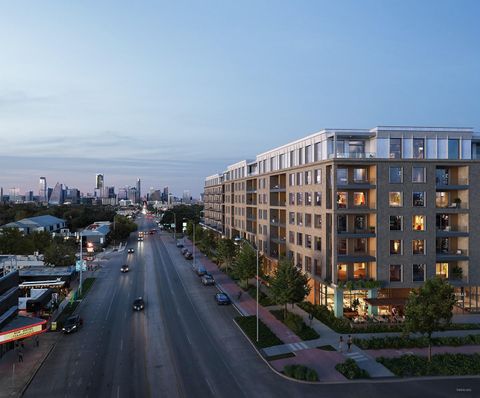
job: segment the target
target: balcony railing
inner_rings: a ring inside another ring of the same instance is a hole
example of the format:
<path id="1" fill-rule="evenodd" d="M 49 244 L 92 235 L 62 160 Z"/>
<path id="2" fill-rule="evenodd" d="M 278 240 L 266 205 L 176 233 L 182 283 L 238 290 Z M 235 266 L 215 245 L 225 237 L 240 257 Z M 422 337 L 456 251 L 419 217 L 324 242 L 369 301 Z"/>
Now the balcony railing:
<path id="1" fill-rule="evenodd" d="M 345 153 L 332 153 L 328 155 L 329 160 L 330 159 L 337 158 L 360 159 L 371 158 L 376 158 L 376 153 L 374 152 L 366 152 L 352 153 L 349 152 Z"/>

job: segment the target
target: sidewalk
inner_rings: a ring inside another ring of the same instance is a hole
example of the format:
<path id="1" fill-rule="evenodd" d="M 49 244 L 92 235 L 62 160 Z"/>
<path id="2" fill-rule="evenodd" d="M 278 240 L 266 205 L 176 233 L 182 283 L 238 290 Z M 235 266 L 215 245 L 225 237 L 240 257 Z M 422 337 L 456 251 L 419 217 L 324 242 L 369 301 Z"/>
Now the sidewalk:
<path id="1" fill-rule="evenodd" d="M 53 348 L 59 336 L 59 333 L 44 333 L 39 336 L 39 347 L 36 347 L 33 338 L 28 338 L 24 340 L 23 358 L 24 362 L 18 362 L 18 355 L 16 350 L 11 350 L 4 355 L 0 360 L 0 397 L 19 397 L 27 385 L 33 378 L 40 366 L 45 360 Z"/>

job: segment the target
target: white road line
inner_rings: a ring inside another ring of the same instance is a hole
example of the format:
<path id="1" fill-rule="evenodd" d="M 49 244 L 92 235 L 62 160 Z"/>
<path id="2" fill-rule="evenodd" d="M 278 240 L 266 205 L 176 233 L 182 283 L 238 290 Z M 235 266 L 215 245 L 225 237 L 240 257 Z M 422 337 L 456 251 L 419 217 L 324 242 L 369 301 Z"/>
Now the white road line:
<path id="1" fill-rule="evenodd" d="M 105 318 L 105 322 L 108 318 L 111 307 L 112 306 L 115 295 L 115 291 L 113 295 L 112 293 L 112 298 L 108 308 L 107 313 Z"/>
<path id="2" fill-rule="evenodd" d="M 210 389 L 213 395 L 215 396 L 216 394 L 212 384 L 210 382 L 208 378 L 205 378 L 206 382 Z"/>
<path id="3" fill-rule="evenodd" d="M 121 340 L 120 350 L 123 351 L 123 337 Z"/>
<path id="4" fill-rule="evenodd" d="M 118 386 L 117 389 L 117 398 L 119 398 L 120 394 L 120 386 Z"/>

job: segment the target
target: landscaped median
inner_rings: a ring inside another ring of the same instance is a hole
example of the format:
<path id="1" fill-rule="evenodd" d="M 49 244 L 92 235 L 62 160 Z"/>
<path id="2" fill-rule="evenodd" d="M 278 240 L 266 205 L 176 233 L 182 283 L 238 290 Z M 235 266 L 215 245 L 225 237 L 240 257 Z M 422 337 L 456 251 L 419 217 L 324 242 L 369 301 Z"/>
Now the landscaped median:
<path id="1" fill-rule="evenodd" d="M 235 317 L 235 321 L 256 347 L 260 349 L 283 344 L 285 343 L 280 339 L 263 323 L 261 319 L 258 320 L 259 324 L 259 342 L 256 341 L 256 327 L 257 323 L 256 316 L 252 314 L 252 316 Z"/>
<path id="2" fill-rule="evenodd" d="M 425 348 L 429 346 L 428 338 L 424 337 L 389 337 L 375 337 L 364 339 L 354 338 L 353 343 L 362 349 L 368 350 L 389 349 L 412 348 Z M 447 346 L 456 347 L 466 345 L 480 345 L 480 334 L 474 334 L 476 335 L 458 336 L 435 337 L 431 339 L 431 346 Z"/>
<path id="3" fill-rule="evenodd" d="M 480 375 L 480 354 L 437 354 L 432 356 L 431 362 L 429 362 L 427 357 L 414 355 L 406 355 L 396 358 L 388 358 L 380 357 L 376 360 L 386 367 L 394 374 L 401 377 L 422 376 L 445 376 L 468 375 Z"/>
<path id="4" fill-rule="evenodd" d="M 286 318 L 284 310 L 271 310 L 270 312 L 279 320 L 282 322 L 300 338 L 303 340 L 311 340 L 316 339 L 320 337 L 318 333 L 312 328 L 306 325 L 301 316 L 287 311 Z"/>
<path id="5" fill-rule="evenodd" d="M 348 379 L 353 379 L 370 378 L 369 373 L 365 370 L 360 368 L 354 360 L 349 358 L 345 362 L 337 364 L 334 368 L 338 371 Z"/>

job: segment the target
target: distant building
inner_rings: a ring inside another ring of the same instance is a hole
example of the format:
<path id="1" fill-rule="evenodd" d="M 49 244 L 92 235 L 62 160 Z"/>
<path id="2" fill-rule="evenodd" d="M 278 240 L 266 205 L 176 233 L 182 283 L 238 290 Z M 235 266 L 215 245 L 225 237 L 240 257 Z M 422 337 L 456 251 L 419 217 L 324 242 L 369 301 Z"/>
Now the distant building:
<path id="1" fill-rule="evenodd" d="M 183 202 L 185 204 L 190 204 L 191 202 L 191 198 L 190 191 L 188 190 L 184 190 L 183 195 L 182 203 Z"/>
<path id="2" fill-rule="evenodd" d="M 135 202 L 138 203 L 140 203 L 141 197 L 141 182 L 140 178 L 137 178 L 136 187 L 136 189 L 137 197 Z"/>
<path id="3" fill-rule="evenodd" d="M 80 192 L 78 189 L 74 188 L 66 188 L 64 198 L 64 202 L 67 202 L 73 204 L 79 204 L 80 202 Z"/>
<path id="4" fill-rule="evenodd" d="M 52 205 L 60 205 L 64 203 L 64 193 L 63 189 L 62 184 L 61 184 L 57 182 L 50 196 L 48 203 Z"/>
<path id="5" fill-rule="evenodd" d="M 167 186 L 165 186 L 163 190 L 162 197 L 162 199 L 161 200 L 166 203 L 167 201 L 168 203 L 169 191 L 169 187 Z"/>
<path id="6" fill-rule="evenodd" d="M 136 195 L 138 195 L 137 190 L 135 187 L 129 187 L 128 190 L 128 194 L 127 199 L 133 202 L 134 203 L 139 203 L 139 197 Z"/>
<path id="7" fill-rule="evenodd" d="M 104 186 L 104 174 L 97 173 L 95 179 L 95 189 L 97 189 L 101 190 Z"/>
<path id="8" fill-rule="evenodd" d="M 124 188 L 119 188 L 117 197 L 119 201 L 120 200 L 124 200 L 128 199 L 128 188 L 126 187 Z"/>
<path id="9" fill-rule="evenodd" d="M 81 232 L 84 240 L 99 245 L 104 245 L 106 242 L 106 237 L 110 231 L 111 222 L 106 221 L 102 221 L 100 222 L 96 222 L 90 225 Z"/>
<path id="10" fill-rule="evenodd" d="M 47 194 L 47 185 L 46 178 L 44 177 L 40 177 L 39 184 L 39 202 L 43 203 L 48 201 Z"/>
<path id="11" fill-rule="evenodd" d="M 0 227 L 0 229 L 11 228 L 16 228 L 25 234 L 29 234 L 35 232 L 47 231 L 48 232 L 56 232 L 66 227 L 66 221 L 62 219 L 49 215 L 40 216 L 28 218 L 6 224 Z"/>

